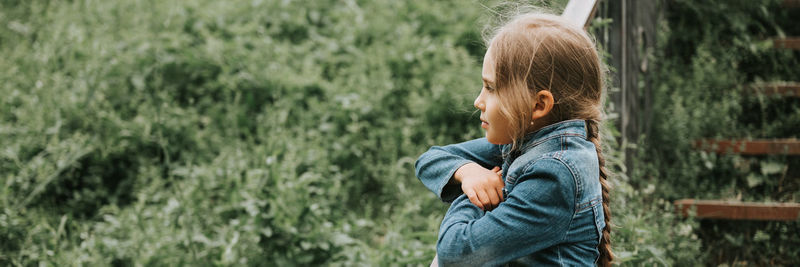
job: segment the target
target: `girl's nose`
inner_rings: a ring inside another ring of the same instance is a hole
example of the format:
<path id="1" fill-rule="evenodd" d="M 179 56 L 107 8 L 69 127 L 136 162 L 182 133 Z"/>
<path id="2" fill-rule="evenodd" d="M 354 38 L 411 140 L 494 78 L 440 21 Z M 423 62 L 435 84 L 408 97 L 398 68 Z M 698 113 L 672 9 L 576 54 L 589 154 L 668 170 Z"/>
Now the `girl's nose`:
<path id="1" fill-rule="evenodd" d="M 482 110 L 485 106 L 481 100 L 480 94 L 475 100 L 473 104 L 477 109 Z"/>

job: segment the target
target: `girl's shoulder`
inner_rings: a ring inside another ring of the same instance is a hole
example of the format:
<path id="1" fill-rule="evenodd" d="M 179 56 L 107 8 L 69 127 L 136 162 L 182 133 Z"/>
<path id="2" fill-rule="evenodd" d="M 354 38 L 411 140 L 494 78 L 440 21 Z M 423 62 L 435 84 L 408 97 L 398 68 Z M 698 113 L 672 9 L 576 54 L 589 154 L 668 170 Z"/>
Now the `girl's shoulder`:
<path id="1" fill-rule="evenodd" d="M 534 166 L 537 161 L 544 159 L 553 159 L 562 162 L 569 168 L 591 169 L 595 169 L 599 168 L 595 144 L 587 139 L 587 131 L 585 121 L 581 120 L 569 120 L 547 126 L 527 137 L 520 151 L 520 155 L 514 159 L 509 167 L 509 171 L 522 172 L 528 172 Z"/>
<path id="2" fill-rule="evenodd" d="M 596 151 L 594 144 L 581 135 L 569 133 L 562 133 L 550 137 L 527 149 L 512 161 L 507 172 L 510 180 L 517 180 L 524 177 L 534 178 L 537 176 L 553 176 L 562 178 L 566 181 L 572 181 L 579 183 L 584 180 L 598 177 L 599 173 L 599 164 Z"/>
<path id="3" fill-rule="evenodd" d="M 597 161 L 596 147 L 592 142 L 586 139 L 585 135 L 567 132 L 550 136 L 525 147 L 520 155 L 513 160 L 512 168 L 515 165 L 521 167 L 529 166 L 538 160 L 546 158 L 552 158 L 571 162 L 576 161 L 585 163 L 588 161 Z"/>

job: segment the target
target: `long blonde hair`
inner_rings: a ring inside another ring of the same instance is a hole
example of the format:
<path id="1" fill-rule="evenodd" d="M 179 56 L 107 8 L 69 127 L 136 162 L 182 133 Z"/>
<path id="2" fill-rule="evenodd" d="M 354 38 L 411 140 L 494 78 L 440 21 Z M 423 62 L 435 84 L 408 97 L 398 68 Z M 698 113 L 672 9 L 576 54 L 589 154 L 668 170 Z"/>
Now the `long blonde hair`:
<path id="1" fill-rule="evenodd" d="M 525 135 L 535 128 L 534 124 L 551 123 L 572 119 L 581 119 L 586 120 L 588 132 L 587 137 L 596 147 L 600 168 L 599 180 L 601 184 L 606 226 L 603 231 L 599 247 L 600 255 L 598 266 L 609 266 L 614 257 L 610 247 L 610 222 L 608 173 L 605 167 L 605 160 L 602 154 L 599 127 L 604 115 L 602 107 L 605 69 L 592 38 L 579 26 L 573 25 L 560 17 L 548 14 L 532 13 L 517 16 L 499 28 L 487 38 L 495 65 L 495 86 L 500 105 L 500 111 L 511 125 L 512 151 L 517 151 Z M 548 122 L 533 122 L 531 103 L 535 103 L 534 97 L 540 90 L 549 90 L 555 101 L 553 108 L 548 116 Z"/>

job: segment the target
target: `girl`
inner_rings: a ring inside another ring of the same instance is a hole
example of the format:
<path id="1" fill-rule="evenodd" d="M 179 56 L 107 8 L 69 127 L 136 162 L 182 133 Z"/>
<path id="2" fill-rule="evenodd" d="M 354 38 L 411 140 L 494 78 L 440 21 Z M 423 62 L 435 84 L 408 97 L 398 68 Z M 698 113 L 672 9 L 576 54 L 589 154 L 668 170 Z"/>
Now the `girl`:
<path id="1" fill-rule="evenodd" d="M 481 125 L 487 137 L 442 147 L 435 146 L 419 157 L 415 165 L 417 177 L 442 200 L 452 203 L 441 224 L 437 248 L 438 263 L 442 265 L 496 265 L 505 264 L 579 266 L 594 265 L 609 266 L 613 256 L 610 249 L 607 172 L 601 152 L 599 125 L 603 116 L 601 103 L 604 75 L 604 69 L 592 40 L 584 31 L 557 16 L 541 14 L 525 14 L 517 17 L 497 30 L 489 40 L 483 64 L 483 87 L 473 105 L 481 111 Z"/>

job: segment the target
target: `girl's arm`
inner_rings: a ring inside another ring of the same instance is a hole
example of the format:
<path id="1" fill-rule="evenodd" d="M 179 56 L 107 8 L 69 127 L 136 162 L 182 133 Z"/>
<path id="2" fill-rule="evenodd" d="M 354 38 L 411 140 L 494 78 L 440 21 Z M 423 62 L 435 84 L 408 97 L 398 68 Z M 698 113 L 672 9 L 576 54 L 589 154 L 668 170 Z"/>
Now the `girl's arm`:
<path id="1" fill-rule="evenodd" d="M 552 246 L 561 242 L 567 232 L 574 210 L 574 185 L 558 178 L 557 173 L 571 173 L 562 162 L 552 159 L 539 159 L 531 168 L 533 171 L 520 177 L 517 184 L 504 202 L 491 212 L 485 212 L 469 202 L 465 196 L 458 197 L 453 203 L 445 216 L 440 229 L 437 252 L 440 265 L 498 265 Z"/>
<path id="2" fill-rule="evenodd" d="M 460 186 L 460 181 L 455 181 L 454 174 L 463 166 L 466 168 L 461 171 L 468 171 L 470 167 L 481 167 L 489 171 L 494 167 L 502 165 L 502 152 L 500 146 L 489 143 L 485 138 L 481 138 L 465 142 L 441 147 L 437 146 L 432 147 L 426 152 L 422 154 L 415 164 L 416 171 L 416 175 L 424 185 L 445 202 L 451 202 L 462 193 Z M 481 166 L 464 166 L 470 163 L 475 163 Z"/>

